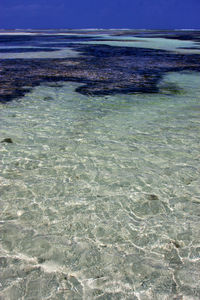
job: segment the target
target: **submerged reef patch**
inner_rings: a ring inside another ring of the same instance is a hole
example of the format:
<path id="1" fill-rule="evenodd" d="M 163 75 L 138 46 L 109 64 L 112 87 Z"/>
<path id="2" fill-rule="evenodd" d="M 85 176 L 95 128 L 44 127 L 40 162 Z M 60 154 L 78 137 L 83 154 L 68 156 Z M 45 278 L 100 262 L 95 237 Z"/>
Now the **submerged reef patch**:
<path id="1" fill-rule="evenodd" d="M 35 52 L 48 52 L 61 50 L 58 48 L 38 48 L 34 47 L 32 48 L 5 48 L 1 49 L 0 47 L 0 53 L 18 53 Z"/>
<path id="2" fill-rule="evenodd" d="M 0 60 L 0 102 L 5 102 L 17 97 L 21 97 L 33 87 L 39 85 L 44 82 L 69 81 L 73 81 L 82 83 L 84 84 L 76 89 L 77 92 L 87 95 L 106 95 L 116 93 L 154 93 L 158 92 L 158 84 L 163 75 L 168 72 L 191 71 L 200 71 L 200 55 L 196 54 L 180 54 L 173 52 L 162 50 L 143 48 L 126 47 L 103 45 L 89 44 L 71 43 L 72 39 L 80 41 L 84 36 L 79 37 L 69 36 L 71 37 L 53 35 L 53 38 L 45 37 L 42 41 L 46 51 L 53 51 L 52 46 L 58 47 L 60 42 L 61 49 L 64 46 L 63 41 L 68 42 L 66 47 L 76 51 L 81 55 L 71 58 L 61 58 L 55 59 L 51 58 L 23 59 L 4 59 Z M 13 37 L 15 43 L 20 43 L 20 39 L 30 44 L 34 42 L 41 42 L 42 37 L 37 38 L 23 37 Z M 9 41 L 13 39 L 9 36 Z"/>

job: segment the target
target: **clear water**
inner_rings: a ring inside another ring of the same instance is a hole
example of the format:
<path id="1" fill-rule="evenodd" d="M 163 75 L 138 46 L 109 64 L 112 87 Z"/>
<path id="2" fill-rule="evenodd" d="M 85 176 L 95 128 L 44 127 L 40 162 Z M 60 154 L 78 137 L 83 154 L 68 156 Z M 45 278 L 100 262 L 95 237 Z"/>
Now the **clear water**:
<path id="1" fill-rule="evenodd" d="M 200 133 L 200 96 L 199 73 L 166 75 L 160 86 L 161 90 L 159 94 L 120 95 L 101 97 L 87 97 L 74 92 L 78 84 L 72 83 L 63 83 L 63 87 L 43 85 L 38 87 L 21 99 L 0 107 L 0 139 L 11 137 L 14 144 L 0 143 L 1 170 L 0 177 L 0 242 L 0 298 L 9 300 L 24 299 L 139 299 L 200 299 L 200 241 L 199 237 L 200 205 L 199 149 Z M 178 85 L 180 89 L 169 89 L 171 83 Z"/>

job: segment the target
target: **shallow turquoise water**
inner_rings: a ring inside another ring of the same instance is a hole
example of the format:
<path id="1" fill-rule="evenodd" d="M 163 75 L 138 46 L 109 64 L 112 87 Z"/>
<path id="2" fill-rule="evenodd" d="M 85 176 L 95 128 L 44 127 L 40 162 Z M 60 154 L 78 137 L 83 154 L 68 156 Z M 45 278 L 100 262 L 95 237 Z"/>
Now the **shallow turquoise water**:
<path id="1" fill-rule="evenodd" d="M 200 249 L 199 230 L 200 212 L 199 151 L 200 129 L 200 95 L 199 74 L 191 73 L 182 74 L 170 74 L 160 83 L 160 94 L 121 95 L 100 97 L 87 97 L 74 92 L 78 84 L 72 83 L 63 83 L 63 87 L 43 85 L 38 87 L 21 99 L 0 107 L 1 140 L 7 137 L 12 138 L 13 144 L 0 143 L 1 170 L 0 177 L 1 210 L 0 215 L 1 238 L 0 259 L 1 272 L 0 299 L 171 299 L 200 299 Z"/>
<path id="2" fill-rule="evenodd" d="M 100 44 L 114 46 L 136 47 L 143 48 L 154 49 L 158 49 L 180 53 L 183 53 L 200 54 L 200 50 L 198 49 L 197 49 L 192 48 L 198 45 L 198 43 L 191 41 L 186 40 L 170 39 L 155 37 L 157 38 L 148 37 L 150 38 L 144 37 L 146 38 L 135 36 L 123 36 L 118 37 L 109 35 L 100 35 L 100 38 L 110 39 L 107 41 L 95 41 L 95 44 Z M 87 42 L 83 42 L 89 44 L 93 44 L 92 40 Z"/>

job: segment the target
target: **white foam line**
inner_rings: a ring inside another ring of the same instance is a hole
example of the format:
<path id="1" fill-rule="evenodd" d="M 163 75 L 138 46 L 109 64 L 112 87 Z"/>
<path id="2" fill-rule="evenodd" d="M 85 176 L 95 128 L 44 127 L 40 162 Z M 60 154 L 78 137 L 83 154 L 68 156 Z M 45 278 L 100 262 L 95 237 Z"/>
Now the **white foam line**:
<path id="1" fill-rule="evenodd" d="M 38 35 L 38 33 L 34 33 L 24 32 L 0 32 L 0 36 L 3 35 Z M 41 35 L 40 33 L 39 35 Z"/>
<path id="2" fill-rule="evenodd" d="M 72 35 L 77 36 L 92 37 L 99 36 L 98 34 L 92 35 L 94 34 L 86 34 L 82 35 L 84 34 L 75 33 L 71 32 L 73 33 L 60 33 L 54 32 L 50 33 L 40 32 L 35 33 L 31 32 L 0 32 L 0 36 L 3 35 L 12 35 L 10 36 L 15 35 L 33 35 L 38 36 L 36 35 L 42 36 L 40 35 L 46 36 L 50 36 L 54 35 L 58 36 L 62 35 L 60 36 L 64 35 L 69 36 L 67 35 L 71 36 Z"/>

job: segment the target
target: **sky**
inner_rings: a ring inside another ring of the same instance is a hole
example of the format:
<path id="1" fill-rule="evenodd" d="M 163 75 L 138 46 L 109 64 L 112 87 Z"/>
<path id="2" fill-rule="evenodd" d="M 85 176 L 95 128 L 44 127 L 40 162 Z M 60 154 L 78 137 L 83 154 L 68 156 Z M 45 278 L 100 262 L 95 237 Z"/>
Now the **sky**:
<path id="1" fill-rule="evenodd" d="M 190 29 L 200 29 L 200 0 L 0 0 L 0 29 L 11 29 L 15 28 L 22 29 L 34 28 L 32 29 L 65 28 L 114 28 L 153 29 L 175 29 L 179 28 Z"/>

